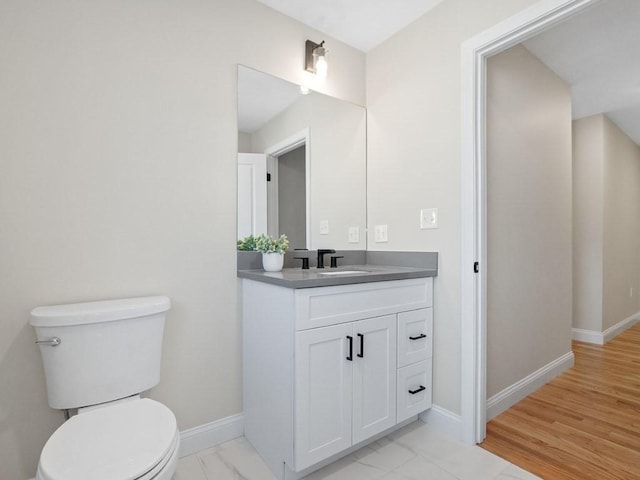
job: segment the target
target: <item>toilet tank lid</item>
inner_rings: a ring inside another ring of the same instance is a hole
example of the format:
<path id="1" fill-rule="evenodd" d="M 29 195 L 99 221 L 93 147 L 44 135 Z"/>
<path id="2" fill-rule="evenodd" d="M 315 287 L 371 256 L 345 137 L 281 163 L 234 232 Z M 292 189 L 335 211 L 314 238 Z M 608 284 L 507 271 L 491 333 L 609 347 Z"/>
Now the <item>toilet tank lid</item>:
<path id="1" fill-rule="evenodd" d="M 35 327 L 49 327 L 66 326 L 98 323 L 150 315 L 167 311 L 170 307 L 170 299 L 165 296 L 150 296 L 146 297 L 99 301 L 81 303 L 38 307 L 32 310 L 30 324 Z"/>

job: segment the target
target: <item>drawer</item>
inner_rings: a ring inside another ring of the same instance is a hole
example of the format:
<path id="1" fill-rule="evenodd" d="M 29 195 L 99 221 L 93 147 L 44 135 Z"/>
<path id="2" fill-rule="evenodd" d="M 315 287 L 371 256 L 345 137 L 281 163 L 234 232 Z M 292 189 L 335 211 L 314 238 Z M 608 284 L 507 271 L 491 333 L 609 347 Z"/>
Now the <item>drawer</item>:
<path id="1" fill-rule="evenodd" d="M 432 357 L 433 312 L 431 307 L 407 312 L 402 312 L 398 314 L 398 332 L 397 339 L 398 343 L 397 352 L 398 357 L 397 362 L 398 367 L 402 367 Z"/>
<path id="2" fill-rule="evenodd" d="M 396 420 L 398 423 L 418 414 L 431 407 L 432 403 L 432 358 L 398 369 L 397 376 L 397 416 Z"/>
<path id="3" fill-rule="evenodd" d="M 402 280 L 364 283 L 347 285 L 299 289 L 295 291 L 295 312 L 296 330 L 302 330 L 330 325 L 424 308 L 432 306 L 432 278 L 419 278 Z"/>

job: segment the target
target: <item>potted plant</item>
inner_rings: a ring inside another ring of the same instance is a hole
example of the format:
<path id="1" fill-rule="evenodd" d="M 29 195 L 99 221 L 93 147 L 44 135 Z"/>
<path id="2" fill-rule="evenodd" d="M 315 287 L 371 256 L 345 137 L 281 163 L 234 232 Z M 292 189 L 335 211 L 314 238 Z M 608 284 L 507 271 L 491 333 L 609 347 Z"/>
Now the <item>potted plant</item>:
<path id="1" fill-rule="evenodd" d="M 249 236 L 237 241 L 237 250 L 240 251 L 255 251 L 255 243 L 256 237 L 252 236 L 254 235 L 249 235 Z"/>
<path id="2" fill-rule="evenodd" d="M 275 239 L 267 234 L 263 234 L 258 236 L 249 236 L 237 242 L 238 250 L 251 251 L 257 251 L 262 253 L 263 267 L 265 271 L 270 271 L 274 272 L 282 270 L 284 262 L 284 254 L 290 245 L 286 235 L 282 234 L 279 238 Z"/>

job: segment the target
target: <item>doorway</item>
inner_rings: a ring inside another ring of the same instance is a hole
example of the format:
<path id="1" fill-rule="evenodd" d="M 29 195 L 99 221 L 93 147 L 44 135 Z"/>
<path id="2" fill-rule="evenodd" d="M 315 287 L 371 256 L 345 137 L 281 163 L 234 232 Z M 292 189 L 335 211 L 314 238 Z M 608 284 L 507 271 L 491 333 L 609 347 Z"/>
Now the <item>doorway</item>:
<path id="1" fill-rule="evenodd" d="M 486 205 L 486 62 L 487 58 L 503 51 L 567 19 L 596 4 L 599 0 L 544 0 L 517 15 L 466 41 L 462 47 L 462 115 L 463 119 L 461 173 L 462 190 L 461 319 L 461 421 L 462 439 L 469 444 L 481 443 L 486 434 L 486 331 L 487 309 L 487 277 L 485 268 L 487 258 Z"/>
<path id="2" fill-rule="evenodd" d="M 269 164 L 270 182 L 268 188 L 268 218 L 269 234 L 276 238 L 285 231 L 292 249 L 299 249 L 308 248 L 308 242 L 306 232 L 307 219 L 306 198 L 306 145 L 303 144 L 277 157 L 271 157 Z"/>
<path id="3" fill-rule="evenodd" d="M 309 129 L 305 129 L 266 149 L 267 161 L 267 171 L 270 179 L 267 183 L 267 213 L 268 233 L 275 238 L 285 231 L 292 249 L 309 249 L 311 237 L 311 208 L 310 201 L 311 195 L 310 146 Z"/>

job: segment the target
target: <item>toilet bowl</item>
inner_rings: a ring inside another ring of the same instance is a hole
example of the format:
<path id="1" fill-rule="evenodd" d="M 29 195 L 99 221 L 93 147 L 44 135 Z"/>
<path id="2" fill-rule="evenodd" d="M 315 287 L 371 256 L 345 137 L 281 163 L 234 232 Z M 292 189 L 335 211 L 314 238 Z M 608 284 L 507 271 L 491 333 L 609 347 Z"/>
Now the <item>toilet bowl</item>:
<path id="1" fill-rule="evenodd" d="M 158 384 L 160 379 L 161 351 L 165 317 L 171 303 L 167 297 L 158 296 L 39 307 L 31 311 L 31 324 L 35 329 L 44 367 L 49 405 L 54 409 L 79 410 L 55 431 L 43 447 L 37 469 L 36 480 L 170 480 L 176 470 L 180 439 L 176 418 L 170 409 L 159 402 L 148 398 L 140 398 L 140 394 Z"/>
<path id="2" fill-rule="evenodd" d="M 170 480 L 176 468 L 179 443 L 179 433 L 173 413 L 162 404 L 150 399 L 137 399 L 127 402 L 104 406 L 73 416 L 53 433 L 45 445 L 40 456 L 36 480 Z"/>

